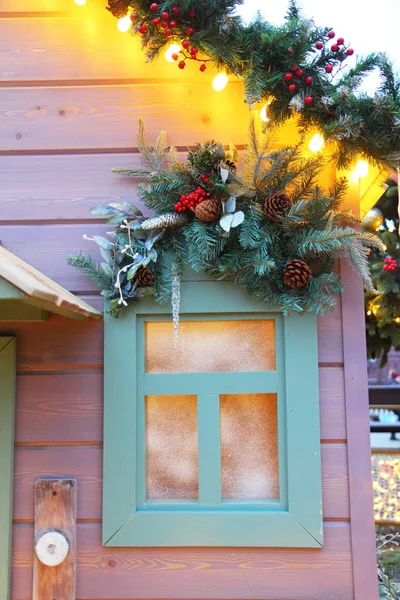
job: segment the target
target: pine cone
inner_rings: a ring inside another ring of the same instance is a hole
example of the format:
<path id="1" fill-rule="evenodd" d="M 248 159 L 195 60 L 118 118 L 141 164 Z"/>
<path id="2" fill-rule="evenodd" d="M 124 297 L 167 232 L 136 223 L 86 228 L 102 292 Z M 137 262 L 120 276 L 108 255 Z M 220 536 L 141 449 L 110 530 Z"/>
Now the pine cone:
<path id="1" fill-rule="evenodd" d="M 108 6 L 105 8 L 108 10 L 117 18 L 124 17 L 127 13 L 130 4 L 129 0 L 108 0 Z"/>
<path id="2" fill-rule="evenodd" d="M 264 200 L 263 211 L 265 216 L 271 221 L 276 222 L 280 221 L 279 217 L 284 216 L 289 210 L 292 204 L 292 203 L 288 195 L 281 191 L 277 191 L 269 196 Z"/>
<path id="3" fill-rule="evenodd" d="M 196 206 L 195 213 L 196 217 L 201 221 L 206 222 L 210 222 L 214 220 L 220 216 L 222 212 L 222 207 L 220 199 L 210 199 L 202 202 Z"/>
<path id="4" fill-rule="evenodd" d="M 150 287 L 154 280 L 154 275 L 151 270 L 143 267 L 137 271 L 136 278 L 137 283 L 138 287 Z"/>
<path id="5" fill-rule="evenodd" d="M 292 259 L 286 266 L 284 270 L 284 275 L 283 280 L 286 285 L 292 288 L 300 288 L 306 285 L 310 281 L 312 274 L 310 266 L 304 261 L 300 259 Z"/>

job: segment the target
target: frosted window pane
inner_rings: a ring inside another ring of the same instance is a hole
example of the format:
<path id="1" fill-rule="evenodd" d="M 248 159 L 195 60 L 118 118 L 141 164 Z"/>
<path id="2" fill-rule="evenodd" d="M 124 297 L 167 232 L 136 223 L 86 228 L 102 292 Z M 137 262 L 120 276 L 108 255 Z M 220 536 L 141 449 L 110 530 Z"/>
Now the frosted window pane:
<path id="1" fill-rule="evenodd" d="M 171 322 L 149 322 L 145 323 L 146 333 L 146 371 L 150 373 L 197 372 L 238 372 L 275 370 L 275 325 L 274 320 L 246 320 L 242 321 L 181 321 L 179 328 L 179 348 L 174 347 L 173 326 Z"/>
<path id="2" fill-rule="evenodd" d="M 149 499 L 191 499 L 198 498 L 198 447 L 197 424 L 197 397 L 190 395 L 179 395 L 175 396 L 147 396 L 146 400 L 147 412 L 147 495 Z"/>
<path id="3" fill-rule="evenodd" d="M 221 457 L 222 479 L 222 498 L 227 499 L 271 499 L 279 497 L 278 459 L 277 426 L 277 399 L 276 394 L 245 394 L 241 395 L 220 395 L 221 425 Z"/>

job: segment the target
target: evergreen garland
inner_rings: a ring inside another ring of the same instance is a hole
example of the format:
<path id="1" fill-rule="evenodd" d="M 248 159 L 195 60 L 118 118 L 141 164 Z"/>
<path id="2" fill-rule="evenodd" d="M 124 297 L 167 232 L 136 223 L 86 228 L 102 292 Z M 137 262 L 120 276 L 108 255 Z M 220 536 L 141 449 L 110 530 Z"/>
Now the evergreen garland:
<path id="1" fill-rule="evenodd" d="M 302 16 L 295 1 L 291 0 L 285 23 L 280 26 L 272 25 L 259 14 L 248 26 L 234 13 L 241 0 L 161 0 L 157 3 L 150 0 L 109 0 L 108 8 L 117 18 L 130 13 L 132 21 L 131 32 L 140 34 L 148 62 L 156 59 L 165 46 L 173 42 L 180 45 L 181 51 L 174 56 L 181 70 L 192 61 L 204 71 L 210 62 L 219 69 L 244 79 L 245 99 L 250 106 L 259 101 L 268 102 L 271 119 L 279 123 L 296 114 L 301 131 L 318 129 L 327 141 L 334 143 L 334 158 L 340 167 L 348 167 L 355 158 L 363 157 L 380 166 L 394 168 L 400 161 L 400 85 L 387 58 L 381 54 L 374 53 L 357 61 L 356 66 L 346 71 L 345 60 L 355 52 L 329 28 L 319 28 Z M 380 69 L 381 86 L 373 97 L 357 92 L 366 75 L 375 69 Z"/>
<path id="2" fill-rule="evenodd" d="M 335 259 L 340 255 L 348 259 L 362 277 L 368 290 L 374 292 L 368 268 L 368 254 L 372 248 L 384 249 L 376 235 L 354 229 L 351 215 L 339 207 L 346 188 L 345 180 L 340 179 L 328 193 L 316 185 L 316 178 L 323 166 L 323 157 L 302 158 L 299 146 L 273 149 L 275 131 L 263 133 L 251 118 L 248 134 L 248 142 L 240 168 L 236 168 L 237 152 L 233 147 L 227 150 L 218 142 L 212 141 L 197 145 L 183 164 L 178 161 L 173 148 L 169 149 L 166 134 L 162 132 L 154 144 L 148 139 L 141 120 L 139 124 L 138 144 L 144 164 L 138 168 L 118 168 L 115 172 L 140 180 L 139 197 L 156 215 L 146 220 L 141 211 L 129 203 L 104 205 L 91 210 L 95 214 L 109 217 L 108 222 L 116 226 L 109 239 L 98 236 L 92 238 L 99 246 L 103 261 L 99 266 L 83 254 L 72 254 L 68 262 L 92 276 L 110 302 L 111 313 L 118 314 L 144 295 L 151 295 L 160 301 L 166 300 L 171 292 L 168 257 L 172 256 L 173 265 L 180 271 L 188 264 L 195 272 L 203 272 L 219 280 L 228 279 L 235 281 L 256 298 L 280 306 L 284 313 L 310 311 L 321 313 L 334 307 L 336 295 L 342 291 L 340 277 L 334 270 Z"/>
<path id="3" fill-rule="evenodd" d="M 391 349 L 400 350 L 400 240 L 398 231 L 399 221 L 397 209 L 398 199 L 398 190 L 393 181 L 388 180 L 389 187 L 387 191 L 377 204 L 377 208 L 383 211 L 385 218 L 378 234 L 384 245 L 383 252 L 376 249 L 370 254 L 370 266 L 373 283 L 379 294 L 372 296 L 367 292 L 365 296 L 366 314 L 367 347 L 369 358 L 380 359 L 380 368 L 387 363 L 388 354 Z"/>

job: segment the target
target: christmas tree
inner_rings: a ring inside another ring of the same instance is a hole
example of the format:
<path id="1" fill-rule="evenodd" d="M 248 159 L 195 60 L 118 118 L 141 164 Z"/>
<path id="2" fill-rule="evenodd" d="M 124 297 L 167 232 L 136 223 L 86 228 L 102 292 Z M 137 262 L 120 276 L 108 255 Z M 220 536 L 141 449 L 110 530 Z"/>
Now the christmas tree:
<path id="1" fill-rule="evenodd" d="M 388 353 L 391 349 L 400 350 L 400 248 L 398 202 L 398 188 L 394 179 L 387 179 L 388 188 L 373 210 L 368 213 L 363 221 L 364 229 L 375 229 L 384 244 L 384 251 L 373 250 L 370 255 L 370 266 L 373 283 L 379 294 L 374 296 L 369 293 L 365 294 L 366 310 L 367 345 L 369 358 L 380 358 L 380 366 L 383 367 L 387 361 Z"/>

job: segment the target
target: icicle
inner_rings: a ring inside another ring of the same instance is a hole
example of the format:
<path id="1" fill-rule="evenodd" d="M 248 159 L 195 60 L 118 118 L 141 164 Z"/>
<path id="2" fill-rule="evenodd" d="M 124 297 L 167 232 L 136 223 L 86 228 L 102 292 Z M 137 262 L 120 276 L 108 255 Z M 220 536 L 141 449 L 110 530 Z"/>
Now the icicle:
<path id="1" fill-rule="evenodd" d="M 174 347 L 177 348 L 179 341 L 179 325 L 180 303 L 180 270 L 178 266 L 175 261 L 172 261 L 171 269 L 172 299 L 172 310 L 174 333 Z"/>

